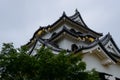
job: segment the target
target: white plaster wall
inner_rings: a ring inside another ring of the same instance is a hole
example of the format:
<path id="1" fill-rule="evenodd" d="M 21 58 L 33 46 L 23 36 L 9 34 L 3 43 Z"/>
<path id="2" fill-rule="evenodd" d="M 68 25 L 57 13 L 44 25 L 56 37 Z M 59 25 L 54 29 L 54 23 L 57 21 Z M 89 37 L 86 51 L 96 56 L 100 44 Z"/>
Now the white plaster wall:
<path id="1" fill-rule="evenodd" d="M 81 41 L 77 41 L 73 39 L 72 41 L 72 39 L 64 38 L 58 42 L 59 47 L 63 49 L 67 49 L 71 50 L 71 46 L 72 44 L 76 44 L 78 47 L 84 45 L 88 45 L 86 44 L 85 43 Z"/>
<path id="2" fill-rule="evenodd" d="M 78 16 L 74 21 L 78 21 L 81 22 L 81 20 Z"/>
<path id="3" fill-rule="evenodd" d="M 34 55 L 36 54 L 36 50 L 41 48 L 42 45 L 38 40 L 34 48 L 34 49 L 31 54 Z M 33 47 L 32 46 L 32 48 L 33 48 Z M 31 50 L 32 50 L 32 49 L 31 48 Z"/>
<path id="4" fill-rule="evenodd" d="M 83 25 L 84 25 L 81 20 L 80 17 L 78 17 L 73 21 L 78 21 L 79 22 Z"/>
<path id="5" fill-rule="evenodd" d="M 66 40 L 68 39 L 63 38 L 60 42 L 59 40 L 59 44 L 58 42 L 59 47 L 63 49 L 67 49 L 71 50 L 71 43 L 72 45 L 71 41 Z"/>
<path id="6" fill-rule="evenodd" d="M 120 78 L 120 65 L 116 64 L 114 64 L 107 66 L 103 66 L 101 63 L 101 62 L 98 57 L 92 54 L 91 54 L 87 53 L 89 54 L 85 54 L 83 58 L 83 61 L 85 61 L 87 65 L 87 70 L 90 70 L 94 68 L 98 71 L 108 73 L 114 75 L 116 77 Z"/>

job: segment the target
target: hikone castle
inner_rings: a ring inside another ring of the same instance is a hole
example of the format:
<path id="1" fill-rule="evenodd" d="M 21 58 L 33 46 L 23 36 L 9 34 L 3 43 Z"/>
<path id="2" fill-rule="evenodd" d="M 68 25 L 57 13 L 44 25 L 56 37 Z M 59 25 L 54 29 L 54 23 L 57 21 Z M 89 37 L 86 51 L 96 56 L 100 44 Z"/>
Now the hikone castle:
<path id="1" fill-rule="evenodd" d="M 47 26 L 41 27 L 35 32 L 33 36 L 27 44 L 27 45 L 29 48 L 29 53 L 33 55 L 36 53 L 36 49 L 40 48 L 43 45 L 47 46 L 45 47 L 50 47 L 54 53 L 57 53 L 61 51 L 61 50 L 65 50 L 69 53 L 70 52 L 74 52 L 75 54 L 80 53 L 84 54 L 83 55 L 83 61 L 85 61 L 87 65 L 87 70 L 90 70 L 94 68 L 99 72 L 99 77 L 100 75 L 101 80 L 120 80 L 120 50 L 117 46 L 115 42 L 110 33 L 104 35 L 91 29 L 86 25 L 81 16 L 78 10 L 76 10 L 74 14 L 71 16 L 67 16 L 64 11 L 62 15 L 57 21 L 56 21 L 52 24 Z"/>

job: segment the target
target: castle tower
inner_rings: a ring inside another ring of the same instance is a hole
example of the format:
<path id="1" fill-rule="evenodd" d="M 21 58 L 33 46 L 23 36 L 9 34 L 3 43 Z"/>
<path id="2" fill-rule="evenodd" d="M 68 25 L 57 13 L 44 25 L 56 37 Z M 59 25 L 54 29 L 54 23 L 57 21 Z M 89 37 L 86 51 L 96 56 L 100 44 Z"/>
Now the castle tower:
<path id="1" fill-rule="evenodd" d="M 112 37 L 109 33 L 104 36 L 102 35 L 104 34 L 95 31 L 91 29 L 86 25 L 81 16 L 78 10 L 76 10 L 74 14 L 71 16 L 67 16 L 64 11 L 63 14 L 57 21 L 56 21 L 51 25 L 46 26 L 44 27 L 40 27 L 34 34 L 29 43 L 27 43 L 27 45 L 29 48 L 29 52 L 32 56 L 33 55 L 36 53 L 36 49 L 40 48 L 43 45 L 47 46 L 45 47 L 50 47 L 53 52 L 56 53 L 60 52 L 62 50 L 66 50 L 69 54 L 69 52 L 73 52 L 77 54 L 82 53 L 83 55 L 83 59 L 86 63 L 87 65 L 87 69 L 90 70 L 94 68 L 100 73 L 101 80 L 120 80 L 119 77 L 120 79 L 120 51 Z"/>

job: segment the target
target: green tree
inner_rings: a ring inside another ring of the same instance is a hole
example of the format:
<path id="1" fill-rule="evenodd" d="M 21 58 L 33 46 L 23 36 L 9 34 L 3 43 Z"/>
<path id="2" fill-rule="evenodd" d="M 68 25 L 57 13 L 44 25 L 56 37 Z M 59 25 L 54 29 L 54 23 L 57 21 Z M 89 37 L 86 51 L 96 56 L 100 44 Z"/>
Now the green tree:
<path id="1" fill-rule="evenodd" d="M 0 55 L 0 79 L 3 80 L 99 80 L 99 79 L 98 73 L 94 70 L 88 71 L 86 71 L 86 64 L 82 60 L 81 54 L 77 54 L 69 53 L 69 54 L 65 51 L 61 51 L 60 53 L 56 54 L 55 54 L 49 49 L 44 47 L 44 46 L 39 49 L 36 50 L 36 55 L 29 55 L 26 47 L 22 47 L 19 49 L 15 49 L 13 45 L 14 44 L 3 44 L 3 46 Z"/>

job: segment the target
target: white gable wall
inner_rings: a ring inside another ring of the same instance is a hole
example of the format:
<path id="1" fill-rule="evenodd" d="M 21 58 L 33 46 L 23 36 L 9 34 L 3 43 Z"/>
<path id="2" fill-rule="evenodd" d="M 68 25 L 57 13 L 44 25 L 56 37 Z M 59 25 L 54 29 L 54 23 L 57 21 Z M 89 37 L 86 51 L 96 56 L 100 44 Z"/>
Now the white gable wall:
<path id="1" fill-rule="evenodd" d="M 64 39 L 60 40 L 58 44 L 60 48 L 64 49 L 68 49 L 71 50 L 71 46 L 72 44 L 76 44 L 78 47 L 83 46 L 87 46 L 87 44 L 85 44 L 85 43 L 81 41 L 77 41 L 71 38 L 72 39 L 69 39 L 65 37 L 66 38 L 62 38 Z"/>
<path id="2" fill-rule="evenodd" d="M 31 48 L 33 48 L 34 48 L 31 54 L 34 55 L 36 54 L 36 51 L 38 48 L 39 50 L 42 45 L 38 40 L 36 44 L 36 45 Z M 32 50 L 32 49 L 31 49 L 31 50 Z"/>
<path id="3" fill-rule="evenodd" d="M 111 52 L 115 54 L 120 55 L 120 54 L 116 49 L 114 45 L 113 47 L 113 44 L 110 40 L 105 46 L 106 49 Z"/>
<path id="4" fill-rule="evenodd" d="M 75 22 L 79 22 L 83 25 L 84 25 L 80 18 L 81 17 L 76 17 L 78 18 L 74 19 Z"/>
<path id="5" fill-rule="evenodd" d="M 103 72 L 114 75 L 116 77 L 120 77 L 120 65 L 116 64 L 109 65 L 107 66 L 103 66 L 100 59 L 96 56 L 92 54 L 88 53 L 89 54 L 85 54 L 83 58 L 83 62 L 84 60 L 86 62 L 87 66 L 86 65 L 87 70 L 90 70 L 94 68 L 98 71 L 101 72 Z"/>

